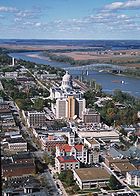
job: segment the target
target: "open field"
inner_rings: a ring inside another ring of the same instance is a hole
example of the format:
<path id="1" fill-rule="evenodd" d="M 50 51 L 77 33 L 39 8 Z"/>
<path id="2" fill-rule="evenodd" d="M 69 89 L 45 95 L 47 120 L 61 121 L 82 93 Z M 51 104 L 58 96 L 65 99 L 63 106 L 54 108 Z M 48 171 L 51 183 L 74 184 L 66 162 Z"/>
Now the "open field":
<path id="1" fill-rule="evenodd" d="M 36 50 L 34 51 L 39 50 L 56 50 L 60 49 L 60 50 L 75 49 L 79 49 L 90 48 L 88 49 L 92 48 L 95 49 L 93 48 L 98 48 L 96 47 L 89 47 L 77 46 L 61 45 L 23 45 L 19 44 L 21 45 L 17 44 L 19 45 L 13 44 L 0 44 L 0 47 L 3 48 L 11 49 L 20 50 Z"/>
<path id="2" fill-rule="evenodd" d="M 140 50 L 136 49 L 124 50 L 104 50 L 104 51 L 98 49 L 102 47 L 86 47 L 82 46 L 64 45 L 29 45 L 9 44 L 0 44 L 0 47 L 3 48 L 18 50 L 34 51 L 43 50 L 41 51 L 49 50 L 53 50 L 52 54 L 58 56 L 64 56 L 69 57 L 75 60 L 76 61 L 90 61 L 90 63 L 108 63 L 112 64 L 121 65 L 129 67 L 139 67 L 140 69 Z M 35 54 L 29 54 L 30 57 L 44 59 L 48 60 L 50 59 L 46 56 Z M 69 52 L 66 50 L 77 50 Z M 60 52 L 55 52 L 55 50 L 60 50 Z M 87 51 L 80 51 L 80 49 L 85 50 Z M 91 51 L 91 49 L 93 50 L 95 51 Z M 95 50 L 95 49 L 97 49 L 99 50 Z"/>
<path id="3" fill-rule="evenodd" d="M 70 57 L 76 61 L 80 61 L 91 60 L 95 61 L 97 63 L 106 63 L 121 64 L 125 65 L 129 67 L 140 67 L 140 50 L 120 50 L 116 51 L 102 51 L 82 52 L 74 52 L 56 53 L 52 53 L 58 56 L 66 56 Z"/>

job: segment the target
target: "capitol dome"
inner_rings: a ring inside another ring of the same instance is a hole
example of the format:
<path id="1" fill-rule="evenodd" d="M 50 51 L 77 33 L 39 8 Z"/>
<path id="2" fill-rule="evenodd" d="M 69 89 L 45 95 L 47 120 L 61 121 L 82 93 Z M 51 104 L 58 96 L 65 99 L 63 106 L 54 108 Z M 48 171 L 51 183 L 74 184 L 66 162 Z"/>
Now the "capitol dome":
<path id="1" fill-rule="evenodd" d="M 66 73 L 63 77 L 62 82 L 62 86 L 61 86 L 63 90 L 73 89 L 72 88 L 72 77 L 68 72 L 67 70 Z"/>
<path id="2" fill-rule="evenodd" d="M 63 77 L 62 81 L 70 81 L 72 77 L 71 76 L 68 72 L 67 70 L 66 73 Z"/>

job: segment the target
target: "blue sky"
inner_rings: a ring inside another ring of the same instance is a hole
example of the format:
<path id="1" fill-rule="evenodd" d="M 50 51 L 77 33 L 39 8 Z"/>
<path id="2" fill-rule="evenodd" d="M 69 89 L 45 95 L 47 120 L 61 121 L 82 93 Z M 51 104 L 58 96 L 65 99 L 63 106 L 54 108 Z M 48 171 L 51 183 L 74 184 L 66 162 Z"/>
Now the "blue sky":
<path id="1" fill-rule="evenodd" d="M 0 0 L 0 38 L 35 39 L 140 39 L 140 0 L 117 0 L 119 1 L 111 0 Z"/>

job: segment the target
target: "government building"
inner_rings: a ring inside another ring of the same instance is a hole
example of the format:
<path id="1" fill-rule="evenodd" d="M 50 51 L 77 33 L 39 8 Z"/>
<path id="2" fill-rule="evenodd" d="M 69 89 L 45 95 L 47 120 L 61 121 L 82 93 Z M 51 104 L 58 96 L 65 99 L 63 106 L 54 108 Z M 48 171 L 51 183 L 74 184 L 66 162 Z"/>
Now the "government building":
<path id="1" fill-rule="evenodd" d="M 66 73 L 63 77 L 61 86 L 59 87 L 54 87 L 50 88 L 50 97 L 53 102 L 51 106 L 52 110 L 56 117 L 56 119 L 63 119 L 72 120 L 78 118 L 82 119 L 82 114 L 85 109 L 85 100 L 83 97 L 83 92 L 79 89 L 74 88 L 73 85 L 73 81 L 71 76 L 67 71 Z"/>

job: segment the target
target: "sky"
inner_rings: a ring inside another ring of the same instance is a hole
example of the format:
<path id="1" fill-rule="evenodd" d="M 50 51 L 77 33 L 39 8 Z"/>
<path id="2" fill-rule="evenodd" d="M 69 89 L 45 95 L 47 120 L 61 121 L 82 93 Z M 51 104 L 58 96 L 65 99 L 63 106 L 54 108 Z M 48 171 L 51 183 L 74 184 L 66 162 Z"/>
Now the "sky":
<path id="1" fill-rule="evenodd" d="M 104 39 L 134 39 L 140 40 L 140 0 L 117 0 L 119 1 L 111 0 L 0 0 L 0 38 L 3 39 L 91 39 L 95 40 Z"/>

